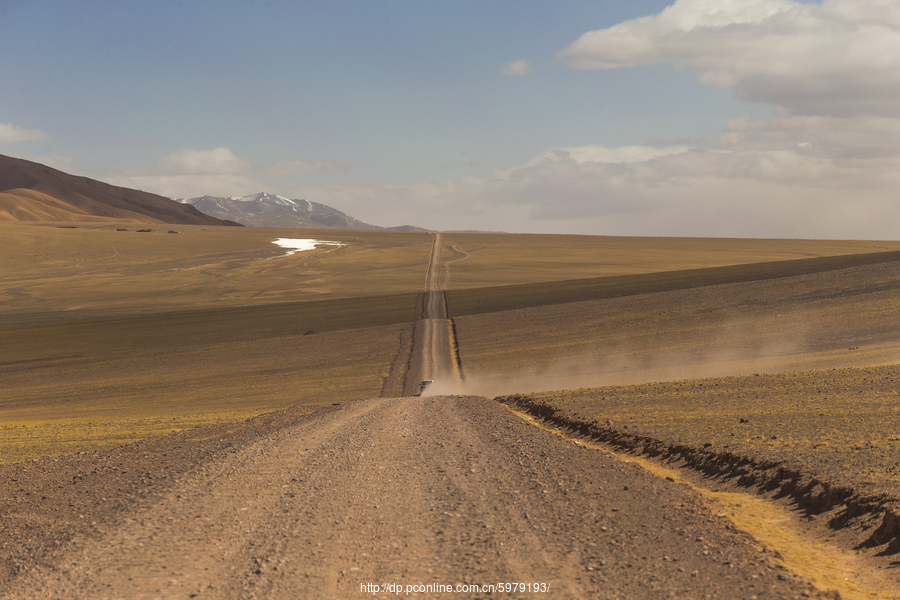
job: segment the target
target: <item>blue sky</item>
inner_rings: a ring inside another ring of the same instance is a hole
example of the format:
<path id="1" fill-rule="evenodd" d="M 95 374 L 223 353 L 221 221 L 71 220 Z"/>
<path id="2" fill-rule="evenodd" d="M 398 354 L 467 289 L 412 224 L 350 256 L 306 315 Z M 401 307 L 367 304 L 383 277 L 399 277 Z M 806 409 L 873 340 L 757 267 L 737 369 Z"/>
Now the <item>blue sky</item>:
<path id="1" fill-rule="evenodd" d="M 0 153 L 35 160 L 66 171 L 174 197 L 210 194 L 236 196 L 264 191 L 322 202 L 378 225 L 415 224 L 431 228 L 640 235 L 897 238 L 900 215 L 893 199 L 899 130 L 900 3 L 877 0 L 838 0 L 803 4 L 785 0 L 680 0 L 676 2 L 417 1 L 243 2 L 97 2 L 0 0 Z"/>

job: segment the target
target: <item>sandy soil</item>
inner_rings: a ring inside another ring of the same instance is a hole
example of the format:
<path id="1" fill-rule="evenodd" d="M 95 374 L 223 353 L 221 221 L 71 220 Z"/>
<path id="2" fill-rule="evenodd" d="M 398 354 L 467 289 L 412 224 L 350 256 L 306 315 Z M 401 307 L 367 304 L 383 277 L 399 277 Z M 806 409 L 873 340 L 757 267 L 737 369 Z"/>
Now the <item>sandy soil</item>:
<path id="1" fill-rule="evenodd" d="M 728 526 L 690 489 L 649 475 L 639 468 L 539 431 L 491 400 L 474 397 L 433 397 L 355 401 L 300 417 L 287 412 L 267 417 L 233 444 L 221 437 L 193 442 L 194 451 L 165 466 L 171 477 L 149 472 L 136 484 L 133 469 L 144 469 L 149 456 L 165 460 L 164 447 L 131 446 L 132 465 L 114 450 L 77 457 L 77 471 L 68 482 L 49 480 L 66 469 L 37 462 L 9 466 L 2 481 L 7 489 L 0 518 L 4 532 L 2 598 L 354 598 L 369 583 L 476 585 L 522 582 L 547 583 L 550 592 L 498 594 L 509 598 L 794 598 L 817 594 L 807 584 L 770 562 L 771 554 Z M 424 595 L 424 597 L 487 598 L 484 592 Z M 367 597 L 397 597 L 393 594 L 364 592 Z M 97 472 L 112 459 L 117 468 Z M 41 537 L 45 531 L 57 531 L 58 538 Z"/>

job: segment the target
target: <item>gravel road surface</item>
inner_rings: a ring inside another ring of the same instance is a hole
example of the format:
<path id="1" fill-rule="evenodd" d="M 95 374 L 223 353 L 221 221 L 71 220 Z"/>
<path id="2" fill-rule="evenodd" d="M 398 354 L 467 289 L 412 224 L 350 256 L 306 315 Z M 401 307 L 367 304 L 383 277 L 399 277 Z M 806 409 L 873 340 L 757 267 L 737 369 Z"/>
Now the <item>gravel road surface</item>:
<path id="1" fill-rule="evenodd" d="M 441 254 L 442 234 L 435 233 L 426 281 L 423 303 L 423 318 L 416 322 L 413 349 L 414 363 L 420 370 L 412 368 L 411 377 L 418 377 L 419 381 L 430 380 L 461 383 L 461 370 L 455 355 L 456 351 L 455 336 L 452 323 L 448 316 L 445 296 L 439 276 L 441 272 Z"/>
<path id="2" fill-rule="evenodd" d="M 19 563 L 18 572 L 0 581 L 0 597 L 53 599 L 246 598 L 397 598 L 397 591 L 382 591 L 382 584 L 399 584 L 402 598 L 692 598 L 767 599 L 818 597 L 817 591 L 770 561 L 773 554 L 733 527 L 691 489 L 653 476 L 606 453 L 587 449 L 535 427 L 502 405 L 481 397 L 434 396 L 352 401 L 280 424 L 276 418 L 243 444 L 207 453 L 145 501 L 123 502 L 116 517 L 70 539 L 49 562 Z M 89 478 L 81 481 L 80 502 L 102 504 L 110 482 Z M 17 508 L 22 522 L 38 514 L 51 527 L 54 514 L 37 502 Z M 503 583 L 545 584 L 545 591 L 488 592 L 488 586 Z M 409 585 L 448 585 L 452 591 L 405 594 Z M 30 480 L 19 470 L 19 494 L 38 488 L 39 475 Z"/>

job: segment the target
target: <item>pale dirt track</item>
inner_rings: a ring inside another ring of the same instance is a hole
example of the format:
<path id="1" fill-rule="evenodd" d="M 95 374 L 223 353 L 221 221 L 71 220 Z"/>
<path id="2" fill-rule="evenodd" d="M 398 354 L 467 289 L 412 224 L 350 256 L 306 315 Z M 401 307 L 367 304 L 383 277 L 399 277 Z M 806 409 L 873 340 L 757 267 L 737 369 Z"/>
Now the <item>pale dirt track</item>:
<path id="1" fill-rule="evenodd" d="M 428 270 L 426 276 L 425 291 L 435 291 L 440 290 L 442 286 L 439 278 L 441 262 L 441 254 L 442 234 L 435 232 L 433 239 L 432 253 L 430 257 Z M 437 315 L 425 315 L 430 318 L 438 318 Z"/>
<path id="2" fill-rule="evenodd" d="M 435 232 L 432 251 L 426 277 L 423 301 L 422 319 L 416 322 L 415 329 L 413 350 L 416 360 L 421 360 L 420 371 L 413 370 L 411 376 L 418 378 L 412 382 L 414 385 L 423 380 L 450 381 L 458 385 L 461 381 L 461 370 L 455 355 L 456 344 L 452 324 L 447 312 L 446 301 L 439 276 L 441 272 L 441 253 L 442 235 Z"/>
<path id="3" fill-rule="evenodd" d="M 361 591 L 361 584 L 488 584 L 500 582 L 537 582 L 550 584 L 550 593 L 488 594 L 478 592 L 410 595 L 421 598 L 795 598 L 811 588 L 774 565 L 749 537 L 734 531 L 690 489 L 652 476 L 607 454 L 583 448 L 535 427 L 501 405 L 485 398 L 437 396 L 355 401 L 332 407 L 285 426 L 274 423 L 251 442 L 212 454 L 183 473 L 154 500 L 122 507 L 115 520 L 69 542 L 52 564 L 37 564 L 2 584 L 2 598 L 81 599 L 126 598 L 277 598 L 291 599 L 398 597 Z"/>
<path id="4" fill-rule="evenodd" d="M 254 419 L 244 432 L 218 434 L 189 443 L 177 435 L 110 451 L 10 466 L 4 487 L 12 496 L 0 503 L 0 529 L 15 542 L 0 541 L 0 599 L 49 599 L 253 598 L 294 599 L 398 597 L 397 592 L 372 592 L 383 584 L 399 584 L 402 598 L 643 598 L 782 599 L 819 596 L 809 585 L 771 562 L 772 553 L 741 532 L 689 488 L 649 474 L 606 453 L 585 448 L 533 426 L 502 405 L 482 397 L 434 396 L 356 400 L 298 417 L 285 411 Z M 395 388 L 429 377 L 460 376 L 453 329 L 439 279 L 442 237 L 436 233 L 420 317 L 398 352 Z M 542 584 L 546 592 L 489 593 L 486 589 L 405 594 L 408 586 L 438 584 L 451 587 L 521 583 Z M 404 371 L 403 350 L 409 343 L 410 359 Z"/>
<path id="5" fill-rule="evenodd" d="M 451 341 L 451 326 L 449 320 L 441 319 L 424 319 L 416 323 L 417 342 L 422 353 L 422 373 L 420 379 L 425 380 L 429 379 L 433 380 L 452 379 L 458 380 L 458 369 L 454 369 L 453 347 Z"/>

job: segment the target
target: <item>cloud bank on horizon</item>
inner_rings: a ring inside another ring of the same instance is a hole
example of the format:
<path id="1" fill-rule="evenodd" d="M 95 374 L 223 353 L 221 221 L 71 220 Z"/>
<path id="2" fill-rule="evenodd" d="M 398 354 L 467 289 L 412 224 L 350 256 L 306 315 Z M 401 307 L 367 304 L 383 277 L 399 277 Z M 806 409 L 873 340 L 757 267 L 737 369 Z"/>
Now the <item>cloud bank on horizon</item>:
<path id="1" fill-rule="evenodd" d="M 182 147 L 147 163 L 120 166 L 103 179 L 175 197 L 209 194 L 235 196 L 263 190 L 331 205 L 362 219 L 389 225 L 408 223 L 434 228 L 633 235 L 686 235 L 766 237 L 896 238 L 900 227 L 900 204 L 895 199 L 900 170 L 900 2 L 888 0 L 825 0 L 819 4 L 780 0 L 678 0 L 658 12 L 624 20 L 573 38 L 549 61 L 507 50 L 508 59 L 494 63 L 494 76 L 502 80 L 540 83 L 557 66 L 580 78 L 602 78 L 635 69 L 672 69 L 693 74 L 697 86 L 730 92 L 744 109 L 718 124 L 719 134 L 666 141 L 632 140 L 631 144 L 607 143 L 601 129 L 589 145 L 571 145 L 572 138 L 590 138 L 590 132 L 558 137 L 563 144 L 517 149 L 519 159 L 480 173 L 443 177 L 384 177 L 365 169 L 357 156 L 348 159 L 330 149 L 317 156 L 257 160 L 251 151 L 235 151 L 228 145 Z M 52 134 L 11 123 L 0 124 L 0 143 L 17 144 L 49 139 Z M 544 109 L 549 116 L 565 110 L 565 98 Z M 68 159 L 45 155 L 48 164 L 63 164 Z M 391 155 L 391 139 L 384 140 L 386 154 Z M 531 122 L 521 122 L 519 128 L 537 127 Z M 665 96 L 666 87 L 649 91 Z"/>
<path id="2" fill-rule="evenodd" d="M 52 137 L 50 134 L 36 129 L 27 129 L 12 123 L 0 123 L 0 143 L 12 144 L 26 142 L 40 141 Z"/>

